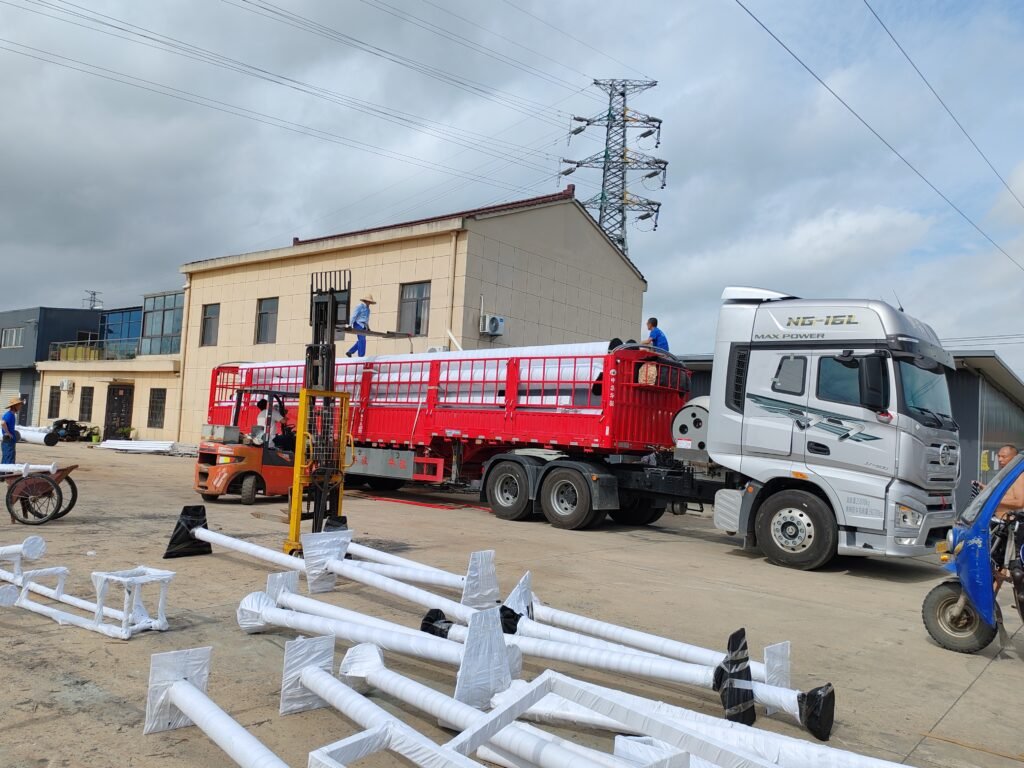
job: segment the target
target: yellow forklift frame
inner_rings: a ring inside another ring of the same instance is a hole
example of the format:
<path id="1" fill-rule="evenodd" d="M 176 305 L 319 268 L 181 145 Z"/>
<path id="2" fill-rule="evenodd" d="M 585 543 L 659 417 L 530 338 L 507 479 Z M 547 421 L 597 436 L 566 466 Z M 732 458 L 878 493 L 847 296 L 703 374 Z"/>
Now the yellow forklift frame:
<path id="1" fill-rule="evenodd" d="M 338 516 L 343 515 L 344 473 L 352 464 L 346 464 L 346 448 L 352 439 L 349 433 L 349 394 L 345 392 L 318 390 L 302 388 L 300 392 L 296 428 L 295 460 L 289 510 L 289 532 L 283 548 L 286 553 L 296 555 L 301 554 L 300 536 L 307 489 L 314 483 L 313 472 L 325 468 L 316 466 L 316 462 L 312 457 L 316 426 L 316 404 L 318 400 L 333 399 L 339 422 L 337 426 L 338 443 L 331 455 L 333 466 L 326 468 L 328 472 L 334 471 L 329 479 L 330 484 L 338 483 Z"/>

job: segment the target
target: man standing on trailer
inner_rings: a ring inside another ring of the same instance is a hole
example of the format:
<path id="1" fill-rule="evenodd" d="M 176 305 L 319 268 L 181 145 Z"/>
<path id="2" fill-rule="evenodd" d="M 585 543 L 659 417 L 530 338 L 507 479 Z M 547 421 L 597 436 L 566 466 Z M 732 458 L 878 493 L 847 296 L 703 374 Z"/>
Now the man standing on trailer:
<path id="1" fill-rule="evenodd" d="M 18 412 L 22 404 L 20 397 L 15 397 L 10 400 L 8 408 L 0 419 L 0 431 L 2 431 L 2 464 L 16 464 L 16 444 L 17 438 L 16 429 Z"/>
<path id="2" fill-rule="evenodd" d="M 351 318 L 350 325 L 354 330 L 369 330 L 370 306 L 376 303 L 371 293 L 367 294 L 360 302 L 355 309 Z M 346 357 L 350 358 L 355 354 L 359 357 L 365 357 L 366 351 L 366 336 L 358 334 L 356 342 L 346 353 Z"/>
<path id="3" fill-rule="evenodd" d="M 649 334 L 649 338 L 642 341 L 641 345 L 648 345 L 666 352 L 669 352 L 669 343 L 665 335 L 658 326 L 658 320 L 654 317 L 650 317 L 647 322 L 647 327 Z"/>

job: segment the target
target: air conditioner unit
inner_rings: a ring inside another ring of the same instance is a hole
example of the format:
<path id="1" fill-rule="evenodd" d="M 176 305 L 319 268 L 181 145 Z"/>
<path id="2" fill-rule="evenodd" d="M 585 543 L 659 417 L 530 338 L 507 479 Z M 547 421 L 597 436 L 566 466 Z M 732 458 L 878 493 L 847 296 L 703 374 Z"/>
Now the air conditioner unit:
<path id="1" fill-rule="evenodd" d="M 427 348 L 426 352 L 431 354 L 438 353 L 445 353 L 449 351 L 449 346 L 431 346 Z"/>
<path id="2" fill-rule="evenodd" d="M 481 314 L 480 333 L 491 336 L 500 336 L 504 334 L 506 318 L 502 316 L 490 314 Z"/>
<path id="3" fill-rule="evenodd" d="M 73 392 L 75 388 L 74 380 L 69 379 L 61 379 L 59 383 L 59 387 L 60 391 L 65 392 Z"/>

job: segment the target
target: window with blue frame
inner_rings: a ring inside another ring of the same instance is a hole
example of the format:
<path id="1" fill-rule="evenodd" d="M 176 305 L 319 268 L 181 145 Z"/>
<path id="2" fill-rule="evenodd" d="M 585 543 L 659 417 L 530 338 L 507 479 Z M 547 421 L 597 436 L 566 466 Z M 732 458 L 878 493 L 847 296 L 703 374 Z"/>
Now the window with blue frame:
<path id="1" fill-rule="evenodd" d="M 184 295 L 182 291 L 145 297 L 143 306 L 142 337 L 140 347 L 140 354 L 176 354 L 180 352 L 181 334 L 183 315 Z"/>

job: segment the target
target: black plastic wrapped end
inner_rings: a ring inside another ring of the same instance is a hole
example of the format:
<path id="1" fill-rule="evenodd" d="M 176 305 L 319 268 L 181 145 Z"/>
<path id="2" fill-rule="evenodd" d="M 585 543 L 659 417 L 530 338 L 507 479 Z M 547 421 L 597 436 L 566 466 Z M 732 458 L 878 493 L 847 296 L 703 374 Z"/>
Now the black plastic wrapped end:
<path id="1" fill-rule="evenodd" d="M 206 510 L 204 505 L 194 505 L 183 507 L 174 529 L 163 558 L 167 559 L 212 554 L 212 547 L 209 542 L 199 540 L 193 537 L 191 531 L 197 528 L 207 528 Z"/>
<path id="2" fill-rule="evenodd" d="M 326 532 L 342 530 L 348 530 L 347 521 L 347 516 L 330 516 L 325 518 L 322 531 Z"/>
<path id="3" fill-rule="evenodd" d="M 798 699 L 799 713 L 801 722 L 815 738 L 824 741 L 828 741 L 834 724 L 835 704 L 835 692 L 831 682 L 806 692 L 799 693 Z"/>
<path id="4" fill-rule="evenodd" d="M 507 606 L 502 605 L 499 610 L 502 629 L 504 634 L 513 635 L 517 633 L 518 625 L 523 616 Z"/>
<path id="5" fill-rule="evenodd" d="M 722 662 L 715 670 L 713 680 L 713 689 L 719 693 L 727 720 L 753 726 L 756 720 L 755 702 L 752 690 L 748 648 L 744 628 L 740 628 L 729 637 L 726 655 Z"/>
<path id="6" fill-rule="evenodd" d="M 425 615 L 421 623 L 420 631 L 442 638 L 447 639 L 452 622 L 448 620 L 444 612 L 439 609 L 431 609 Z"/>

